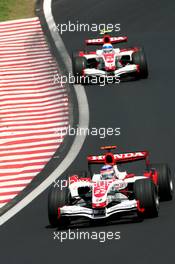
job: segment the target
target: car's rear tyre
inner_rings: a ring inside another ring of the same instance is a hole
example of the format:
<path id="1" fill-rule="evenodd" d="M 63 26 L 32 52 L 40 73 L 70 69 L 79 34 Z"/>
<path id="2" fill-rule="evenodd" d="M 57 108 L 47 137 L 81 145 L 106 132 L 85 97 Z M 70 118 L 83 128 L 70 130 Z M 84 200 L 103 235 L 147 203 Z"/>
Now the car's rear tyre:
<path id="1" fill-rule="evenodd" d="M 150 218 L 157 217 L 159 212 L 159 202 L 157 188 L 153 182 L 152 180 L 148 179 L 139 179 L 141 180 L 137 180 L 134 184 L 134 191 L 136 200 L 139 202 L 139 208 L 137 212 L 139 217 L 146 218 Z"/>
<path id="2" fill-rule="evenodd" d="M 53 227 L 65 228 L 66 227 L 70 224 L 69 218 L 67 217 L 61 216 L 61 214 L 58 218 L 58 208 L 62 207 L 68 204 L 69 200 L 69 191 L 67 187 L 61 189 L 58 187 L 52 187 L 49 193 L 48 200 L 48 216 L 50 224 Z"/>
<path id="3" fill-rule="evenodd" d="M 132 56 L 132 60 L 133 64 L 135 64 L 139 65 L 139 71 L 138 75 L 139 77 L 144 79 L 148 78 L 148 69 L 146 57 L 144 51 L 143 47 L 142 49 L 141 47 L 138 51 L 133 53 Z"/>
<path id="4" fill-rule="evenodd" d="M 168 201 L 173 199 L 174 188 L 173 179 L 170 168 L 169 168 L 167 164 L 162 163 L 160 164 L 151 164 L 150 167 L 151 169 L 155 169 L 158 173 L 158 192 L 160 199 L 160 200 L 164 201 Z"/>
<path id="5" fill-rule="evenodd" d="M 72 60 L 72 66 L 73 74 L 75 78 L 75 82 L 78 83 L 79 83 L 83 82 L 84 78 L 83 77 L 83 72 L 87 65 L 87 61 L 86 60 L 84 57 L 74 56 Z"/>

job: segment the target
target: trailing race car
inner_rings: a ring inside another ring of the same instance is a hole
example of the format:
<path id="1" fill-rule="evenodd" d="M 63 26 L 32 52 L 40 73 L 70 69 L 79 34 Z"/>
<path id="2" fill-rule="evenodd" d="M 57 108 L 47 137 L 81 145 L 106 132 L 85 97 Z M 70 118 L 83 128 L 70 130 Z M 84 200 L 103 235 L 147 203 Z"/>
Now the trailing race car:
<path id="1" fill-rule="evenodd" d="M 50 223 L 53 226 L 65 227 L 69 225 L 71 220 L 77 218 L 83 217 L 93 220 L 109 218 L 110 216 L 136 214 L 142 218 L 153 217 L 157 217 L 159 212 L 159 198 L 162 200 L 171 200 L 173 196 L 173 182 L 170 170 L 167 164 L 150 164 L 149 159 L 149 153 L 146 151 L 140 151 L 128 153 L 121 153 L 114 154 L 112 151 L 116 146 L 109 146 L 100 148 L 108 151 L 104 154 L 100 155 L 92 155 L 87 157 L 88 163 L 88 175 L 83 175 L 83 173 L 72 173 L 67 179 L 67 183 L 63 189 L 53 187 L 50 192 L 48 199 L 48 215 Z M 119 164 L 131 162 L 138 160 L 145 160 L 146 166 L 146 170 L 140 175 L 119 171 Z M 101 167 L 100 171 L 96 172 L 94 169 L 95 164 Z"/>
<path id="2" fill-rule="evenodd" d="M 113 44 L 122 42 L 126 42 L 128 38 L 125 36 L 113 37 L 105 33 L 103 38 L 91 39 L 86 40 L 86 45 L 102 45 L 102 48 L 92 52 L 88 52 L 84 51 L 74 52 L 72 58 L 72 64 L 73 74 L 76 78 L 77 82 L 89 80 L 88 77 L 109 77 L 118 78 L 128 76 L 134 76 L 140 78 L 148 78 L 148 68 L 145 54 L 143 48 L 139 47 L 125 48 L 124 49 L 118 48 L 113 48 Z"/>

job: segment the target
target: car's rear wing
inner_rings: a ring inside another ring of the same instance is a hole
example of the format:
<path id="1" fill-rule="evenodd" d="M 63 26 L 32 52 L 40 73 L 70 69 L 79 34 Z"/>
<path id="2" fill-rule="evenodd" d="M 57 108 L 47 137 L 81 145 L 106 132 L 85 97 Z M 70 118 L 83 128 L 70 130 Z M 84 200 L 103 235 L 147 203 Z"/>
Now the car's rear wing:
<path id="1" fill-rule="evenodd" d="M 102 38 L 90 39 L 88 39 L 85 41 L 86 45 L 102 45 L 106 43 L 110 43 L 112 44 L 124 42 L 127 42 L 128 38 L 125 36 L 116 37 L 112 37 L 108 35 L 106 35 Z"/>
<path id="2" fill-rule="evenodd" d="M 125 153 L 118 154 L 120 153 L 114 154 L 110 152 L 106 153 L 103 155 L 91 155 L 87 157 L 88 163 L 89 164 L 105 164 L 114 165 L 118 163 L 123 163 L 136 161 L 140 160 L 144 160 L 146 161 L 146 165 L 149 166 L 149 152 L 147 151 L 139 151 L 135 152 L 131 152 Z"/>

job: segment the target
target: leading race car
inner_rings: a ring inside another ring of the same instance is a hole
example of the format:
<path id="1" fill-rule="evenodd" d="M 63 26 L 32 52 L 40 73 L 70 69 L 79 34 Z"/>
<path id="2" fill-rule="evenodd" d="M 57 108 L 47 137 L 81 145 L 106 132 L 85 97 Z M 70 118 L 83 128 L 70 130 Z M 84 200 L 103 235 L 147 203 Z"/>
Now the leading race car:
<path id="1" fill-rule="evenodd" d="M 72 64 L 73 74 L 79 82 L 89 80 L 89 77 L 99 77 L 108 78 L 110 77 L 115 78 L 119 78 L 127 76 L 134 76 L 140 78 L 148 78 L 148 68 L 145 54 L 143 48 L 139 47 L 126 48 L 120 49 L 122 48 L 114 48 L 113 44 L 121 43 L 122 42 L 126 42 L 128 38 L 125 36 L 115 37 L 108 35 L 110 34 L 105 33 L 103 37 L 95 39 L 87 39 L 86 42 L 87 45 L 102 45 L 102 48 L 95 51 L 90 52 L 84 51 L 74 52 L 72 58 Z"/>
<path id="2" fill-rule="evenodd" d="M 56 187 L 51 189 L 48 199 L 48 215 L 50 223 L 53 226 L 65 227 L 69 225 L 72 219 L 83 217 L 90 219 L 94 221 L 98 219 L 104 219 L 121 215 L 136 214 L 141 218 L 152 217 L 157 217 L 159 212 L 159 198 L 162 200 L 171 200 L 173 196 L 173 181 L 170 170 L 167 164 L 150 164 L 149 159 L 149 153 L 146 151 L 141 151 L 126 153 L 114 154 L 112 150 L 116 146 L 107 146 L 101 148 L 108 151 L 104 154 L 100 155 L 91 155 L 87 157 L 88 163 L 88 177 L 83 174 L 85 173 L 73 173 L 66 179 L 67 184 L 65 184 L 63 189 Z M 141 174 L 129 173 L 119 170 L 120 164 L 136 161 L 138 160 L 145 160 L 146 168 Z M 99 171 L 95 170 L 96 165 L 101 167 Z"/>

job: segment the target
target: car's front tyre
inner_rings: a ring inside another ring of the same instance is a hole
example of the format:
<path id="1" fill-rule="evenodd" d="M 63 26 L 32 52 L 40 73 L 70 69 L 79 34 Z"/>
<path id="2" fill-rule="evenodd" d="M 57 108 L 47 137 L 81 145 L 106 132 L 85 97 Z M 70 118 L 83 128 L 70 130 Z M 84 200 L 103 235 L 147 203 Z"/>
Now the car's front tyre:
<path id="1" fill-rule="evenodd" d="M 139 217 L 146 218 L 150 218 L 157 217 L 159 212 L 159 201 L 157 187 L 153 182 L 152 180 L 148 179 L 139 179 L 141 180 L 137 180 L 134 184 L 134 188 L 135 198 L 139 204 L 139 207 L 137 212 Z"/>
<path id="2" fill-rule="evenodd" d="M 69 218 L 67 217 L 61 216 L 61 213 L 59 216 L 59 208 L 64 206 L 68 204 L 69 200 L 69 191 L 67 187 L 62 188 L 62 190 L 58 187 L 52 187 L 50 190 L 48 197 L 48 214 L 49 222 L 52 227 L 56 227 L 63 228 L 67 227 L 70 223 Z"/>
<path id="3" fill-rule="evenodd" d="M 72 66 L 73 74 L 75 78 L 75 82 L 78 83 L 84 82 L 83 81 L 84 70 L 85 70 L 87 66 L 87 62 L 85 58 L 83 57 L 78 56 L 74 56 L 72 62 Z"/>
<path id="4" fill-rule="evenodd" d="M 140 48 L 140 49 L 132 54 L 132 60 L 133 64 L 139 65 L 139 70 L 138 75 L 139 77 L 144 79 L 148 78 L 148 67 L 145 53 L 143 48 Z"/>

